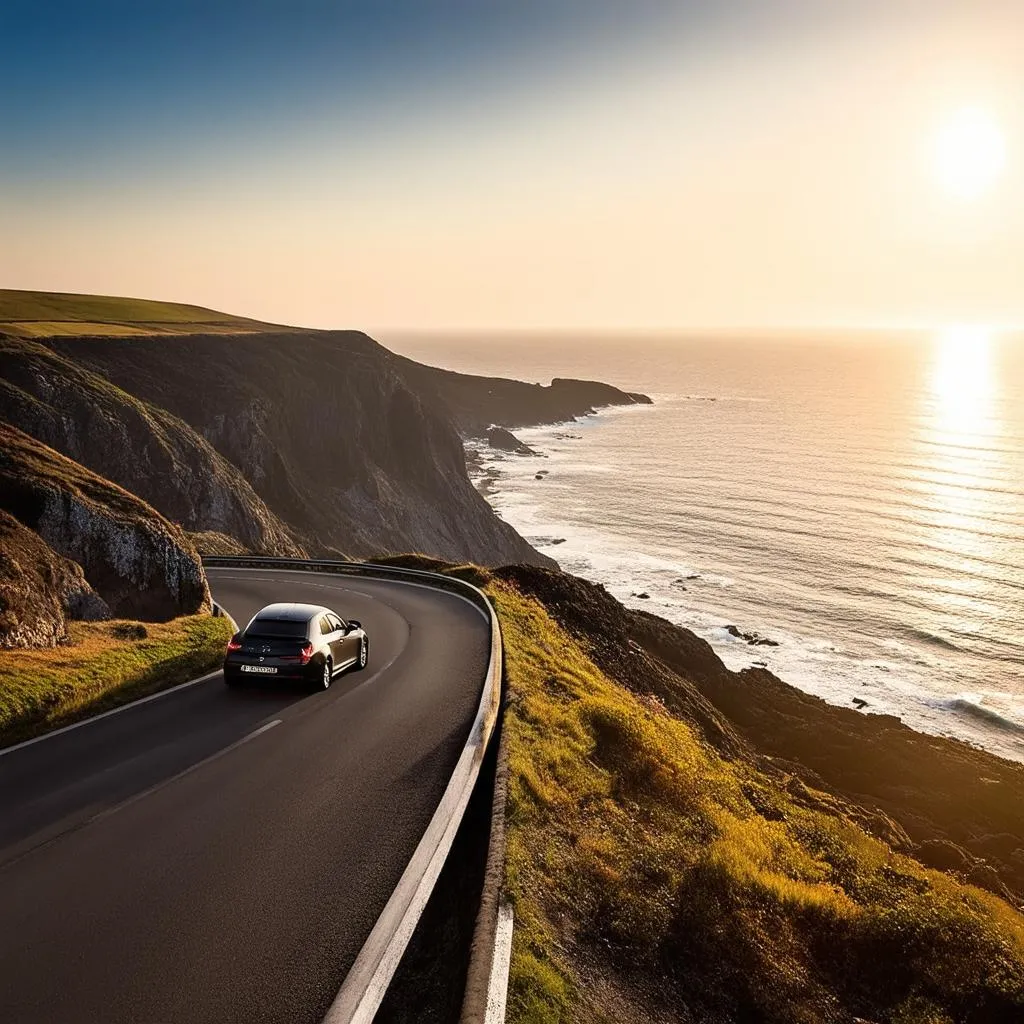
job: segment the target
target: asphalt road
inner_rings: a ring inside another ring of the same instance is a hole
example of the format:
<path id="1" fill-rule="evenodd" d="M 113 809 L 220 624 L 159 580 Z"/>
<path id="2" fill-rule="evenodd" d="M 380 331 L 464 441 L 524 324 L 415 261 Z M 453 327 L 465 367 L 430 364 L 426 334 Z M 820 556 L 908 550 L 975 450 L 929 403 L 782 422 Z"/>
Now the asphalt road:
<path id="1" fill-rule="evenodd" d="M 277 689 L 229 691 L 219 675 L 0 757 L 0 1021 L 22 1024 L 201 1022 L 319 1022 L 397 882 L 440 799 L 476 712 L 489 653 L 488 626 L 478 609 L 452 595 L 392 582 L 266 570 L 210 569 L 213 594 L 241 625 L 261 606 L 282 599 L 322 603 L 362 622 L 371 641 L 368 668 L 336 678 L 330 690 L 313 696 Z"/>

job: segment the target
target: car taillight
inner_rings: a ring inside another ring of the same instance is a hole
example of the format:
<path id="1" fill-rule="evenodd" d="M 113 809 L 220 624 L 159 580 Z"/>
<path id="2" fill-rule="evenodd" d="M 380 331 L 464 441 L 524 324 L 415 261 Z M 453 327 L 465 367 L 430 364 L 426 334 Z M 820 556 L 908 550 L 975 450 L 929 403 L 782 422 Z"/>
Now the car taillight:
<path id="1" fill-rule="evenodd" d="M 227 643 L 227 649 L 228 653 L 240 650 L 242 646 L 241 642 L 233 638 Z"/>
<path id="2" fill-rule="evenodd" d="M 308 664 L 312 657 L 314 652 L 312 643 L 307 643 L 301 650 L 299 654 L 299 659 L 301 664 L 304 665 Z"/>

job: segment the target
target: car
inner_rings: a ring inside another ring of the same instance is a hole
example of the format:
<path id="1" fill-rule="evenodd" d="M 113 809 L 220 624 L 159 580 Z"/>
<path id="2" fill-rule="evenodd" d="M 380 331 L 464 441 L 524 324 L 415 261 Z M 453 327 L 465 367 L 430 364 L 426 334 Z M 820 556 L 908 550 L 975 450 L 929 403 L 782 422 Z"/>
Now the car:
<path id="1" fill-rule="evenodd" d="M 329 608 L 317 605 L 293 603 L 275 603 L 263 608 L 229 641 L 223 667 L 224 681 L 229 686 L 236 687 L 258 679 L 302 683 L 313 691 L 326 690 L 335 675 L 349 668 L 364 669 L 368 661 L 370 642 L 359 620 L 346 620 Z"/>

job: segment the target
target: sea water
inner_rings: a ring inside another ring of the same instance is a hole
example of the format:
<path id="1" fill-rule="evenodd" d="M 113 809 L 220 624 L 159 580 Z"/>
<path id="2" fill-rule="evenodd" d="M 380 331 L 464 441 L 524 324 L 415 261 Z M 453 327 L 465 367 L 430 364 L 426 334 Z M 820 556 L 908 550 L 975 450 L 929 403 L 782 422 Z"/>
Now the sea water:
<path id="1" fill-rule="evenodd" d="M 597 379 L 652 396 L 655 405 L 608 409 L 578 421 L 516 431 L 539 457 L 507 455 L 476 444 L 482 463 L 477 478 L 498 514 L 566 570 L 602 583 L 625 604 L 657 613 L 704 636 L 732 669 L 761 664 L 788 682 L 835 704 L 899 716 L 916 730 L 958 737 L 1009 758 L 1024 760 L 1024 337 L 962 328 L 931 333 L 815 333 L 756 335 L 508 335 L 385 337 L 383 342 L 411 357 L 459 371 L 545 382 L 556 376 Z"/>

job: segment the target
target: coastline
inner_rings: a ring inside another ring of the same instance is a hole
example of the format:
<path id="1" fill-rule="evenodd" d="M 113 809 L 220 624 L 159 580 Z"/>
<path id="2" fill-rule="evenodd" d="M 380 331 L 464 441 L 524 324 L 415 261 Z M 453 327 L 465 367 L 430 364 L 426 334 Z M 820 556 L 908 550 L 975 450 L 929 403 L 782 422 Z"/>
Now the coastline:
<path id="1" fill-rule="evenodd" d="M 603 408 L 580 418 L 516 429 L 515 436 L 536 451 L 536 457 L 512 454 L 489 446 L 485 439 L 465 438 L 467 470 L 472 482 L 500 516 L 544 554 L 558 561 L 563 570 L 601 585 L 628 608 L 654 614 L 691 631 L 708 643 L 730 670 L 766 670 L 801 692 L 822 699 L 828 704 L 867 715 L 894 717 L 921 735 L 951 738 L 1010 762 L 1024 763 L 1024 731 L 1014 719 L 1003 715 L 980 680 L 952 694 L 927 690 L 908 673 L 904 676 L 897 639 L 876 638 L 877 646 L 891 645 L 894 653 L 887 661 L 873 653 L 844 648 L 828 635 L 804 637 L 771 622 L 770 606 L 766 604 L 766 621 L 729 619 L 709 610 L 734 581 L 639 549 L 612 566 L 608 538 L 598 530 L 584 531 L 531 504 L 530 497 L 572 460 L 585 458 L 587 435 L 615 416 L 640 414 L 638 407 Z M 654 405 L 644 407 L 645 412 L 671 404 L 672 396 L 654 396 Z M 628 560 L 630 574 L 621 571 Z M 927 668 L 918 673 L 927 680 Z"/>

